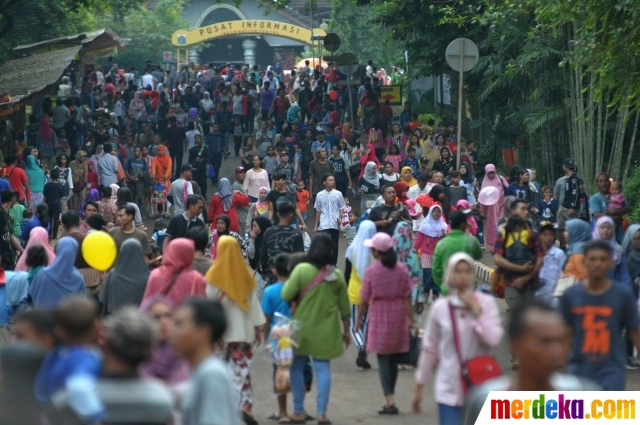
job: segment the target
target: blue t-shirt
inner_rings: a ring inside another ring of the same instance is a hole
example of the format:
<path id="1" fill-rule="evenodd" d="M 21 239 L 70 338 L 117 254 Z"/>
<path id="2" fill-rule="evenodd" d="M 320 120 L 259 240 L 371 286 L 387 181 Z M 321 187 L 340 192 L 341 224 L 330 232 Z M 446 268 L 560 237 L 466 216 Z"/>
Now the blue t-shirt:
<path id="1" fill-rule="evenodd" d="M 636 298 L 629 288 L 615 281 L 606 293 L 598 295 L 591 294 L 584 285 L 575 285 L 566 290 L 560 300 L 559 307 L 566 323 L 573 331 L 572 349 L 569 361 L 568 373 L 593 380 L 606 391 L 623 391 L 625 387 L 626 341 L 622 334 L 625 329 L 636 331 L 640 325 L 636 305 Z"/>
<path id="2" fill-rule="evenodd" d="M 513 196 L 517 199 L 522 199 L 528 201 L 527 196 L 527 187 L 525 186 L 521 186 L 514 184 L 516 183 L 511 183 L 506 190 L 505 195 L 508 196 Z"/>
<path id="3" fill-rule="evenodd" d="M 265 91 L 263 89 L 260 93 L 260 102 L 261 110 L 270 110 L 272 105 L 273 100 L 276 96 L 275 92 L 271 90 Z"/>
<path id="4" fill-rule="evenodd" d="M 12 190 L 12 187 L 8 179 L 0 178 L 0 192 L 4 190 Z M 1 199 L 0 197 L 0 201 L 1 203 Z"/>
<path id="5" fill-rule="evenodd" d="M 547 203 L 544 199 L 540 201 L 540 206 L 538 207 L 540 212 L 541 220 L 546 220 L 550 221 L 555 224 L 556 220 L 556 217 L 559 205 L 557 200 L 553 198 Z"/>
<path id="6" fill-rule="evenodd" d="M 269 325 L 270 330 L 272 329 L 275 323 L 275 313 L 278 313 L 286 317 L 291 317 L 291 314 L 289 304 L 282 299 L 281 293 L 285 283 L 279 282 L 275 282 L 266 288 L 263 294 L 261 305 L 264 314 L 271 317 Z"/>
<path id="7" fill-rule="evenodd" d="M 408 157 L 402 161 L 401 166 L 403 168 L 407 166 L 411 168 L 413 176 L 415 177 L 419 174 L 420 166 L 419 168 L 419 163 L 417 158 L 411 159 Z"/>

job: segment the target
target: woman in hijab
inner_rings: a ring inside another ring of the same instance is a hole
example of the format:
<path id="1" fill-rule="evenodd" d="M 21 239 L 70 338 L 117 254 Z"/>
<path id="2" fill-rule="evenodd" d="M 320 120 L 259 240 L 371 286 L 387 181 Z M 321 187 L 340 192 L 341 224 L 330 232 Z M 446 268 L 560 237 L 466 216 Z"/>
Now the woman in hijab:
<path id="1" fill-rule="evenodd" d="M 361 203 L 360 210 L 365 211 L 370 208 L 372 203 L 376 201 L 380 193 L 382 176 L 378 172 L 378 165 L 373 161 L 369 161 L 363 169 L 364 173 L 359 180 L 358 187 L 359 185 L 359 193 L 361 197 Z"/>
<path id="2" fill-rule="evenodd" d="M 496 167 L 492 164 L 485 165 L 485 175 L 483 180 L 481 189 L 488 187 L 494 187 L 499 191 L 500 195 L 498 202 L 492 205 L 481 205 L 481 211 L 486 218 L 486 228 L 484 234 L 486 242 L 485 245 L 489 247 L 491 254 L 493 254 L 497 233 L 498 223 L 499 219 L 503 216 L 505 200 L 505 190 L 508 186 L 508 184 L 503 177 L 496 174 Z"/>
<path id="3" fill-rule="evenodd" d="M 410 188 L 416 185 L 417 184 L 417 180 L 416 180 L 413 175 L 413 171 L 410 166 L 406 166 L 401 169 L 401 173 L 400 173 L 402 181 L 407 184 Z"/>
<path id="4" fill-rule="evenodd" d="M 151 359 L 140 365 L 139 370 L 140 375 L 144 377 L 159 380 L 166 385 L 171 392 L 176 402 L 180 400 L 180 396 L 188 382 L 191 370 L 187 361 L 182 357 L 175 353 L 169 341 L 169 337 L 173 327 L 173 311 L 175 307 L 171 300 L 161 295 L 157 295 L 147 299 L 140 305 L 140 311 L 144 312 L 151 316 L 157 324 L 160 330 L 159 340 L 158 344 L 153 351 Z M 177 421 L 173 423 L 179 424 L 181 422 Z"/>
<path id="5" fill-rule="evenodd" d="M 98 144 L 96 147 L 95 153 L 89 158 L 92 163 L 93 163 L 95 168 L 97 169 L 100 159 L 105 156 L 104 148 L 104 144 Z"/>
<path id="6" fill-rule="evenodd" d="M 467 216 L 467 233 L 472 236 L 476 237 L 478 230 L 478 225 L 474 217 L 470 213 Z M 463 211 L 470 210 L 470 203 L 466 200 L 459 200 L 456 205 L 456 206 L 459 211 Z"/>
<path id="7" fill-rule="evenodd" d="M 55 166 L 55 146 L 57 143 L 58 139 L 50 124 L 49 118 L 46 114 L 42 114 L 42 117 L 40 121 L 40 127 L 37 140 L 37 146 L 39 154 L 39 157 L 42 163 L 48 170 L 52 170 Z"/>
<path id="8" fill-rule="evenodd" d="M 539 190 L 533 177 L 533 173 L 531 169 L 526 170 L 528 178 L 527 182 L 529 189 L 529 197 L 530 209 L 532 217 L 529 218 L 533 220 L 536 224 L 539 220 L 539 208 L 542 198 Z"/>
<path id="9" fill-rule="evenodd" d="M 258 200 L 250 206 L 247 216 L 246 228 L 250 228 L 251 224 L 251 220 L 258 217 L 268 217 L 269 205 L 267 198 L 267 196 L 270 191 L 269 187 L 261 187 L 258 191 Z M 251 196 L 248 197 L 251 199 Z"/>
<path id="10" fill-rule="evenodd" d="M 477 182 L 472 169 L 471 165 L 467 162 L 461 162 L 459 169 L 461 176 L 461 183 L 467 190 L 467 198 L 472 206 L 476 202 L 475 192 L 477 189 Z"/>
<path id="11" fill-rule="evenodd" d="M 624 285 L 633 290 L 633 284 L 627 264 L 627 259 L 623 249 L 616 241 L 615 236 L 615 222 L 610 216 L 601 216 L 596 222 L 596 224 L 591 237 L 595 240 L 602 240 L 606 242 L 610 245 L 615 265 L 613 269 L 609 271 L 608 278 L 613 281 Z"/>
<path id="12" fill-rule="evenodd" d="M 99 187 L 99 177 L 97 172 L 95 162 L 94 164 L 91 160 L 87 161 L 87 180 L 88 184 L 87 188 L 95 188 Z"/>
<path id="13" fill-rule="evenodd" d="M 151 174 L 154 179 L 156 184 L 162 184 L 168 189 L 171 182 L 172 160 L 165 145 L 158 145 L 156 149 L 156 155 L 153 159 L 152 163 Z"/>
<path id="14" fill-rule="evenodd" d="M 380 166 L 380 162 L 375 152 L 375 146 L 372 144 L 367 144 L 364 149 L 364 151 L 360 159 L 361 169 L 359 178 L 363 177 L 366 171 L 366 168 L 370 162 L 374 162 L 377 168 Z"/>
<path id="15" fill-rule="evenodd" d="M 227 357 L 233 376 L 233 381 L 240 396 L 240 408 L 244 414 L 250 416 L 253 403 L 250 368 L 253 356 L 252 345 L 261 343 L 261 332 L 259 327 L 266 323 L 260 304 L 256 295 L 256 284 L 250 269 L 246 265 L 238 243 L 234 238 L 225 235 L 220 238 L 218 245 L 218 256 L 205 276 L 207 284 L 206 294 L 208 298 L 220 301 L 224 307 L 228 325 L 224 338 Z"/>
<path id="16" fill-rule="evenodd" d="M 195 252 L 195 246 L 194 241 L 184 238 L 178 238 L 170 241 L 163 253 L 163 258 L 162 265 L 151 272 L 147 284 L 143 297 L 143 301 L 152 296 L 157 295 L 162 295 L 168 297 L 173 303 L 177 305 L 185 299 L 194 296 L 204 296 L 205 292 L 205 282 L 203 276 L 195 270 L 191 270 L 192 265 Z"/>
<path id="17" fill-rule="evenodd" d="M 240 191 L 233 191 L 231 184 L 227 178 L 221 178 L 218 183 L 219 191 L 212 196 L 209 211 L 209 221 L 214 224 L 221 215 L 227 215 L 230 220 L 230 230 L 234 232 L 238 232 L 240 228 L 238 219 L 237 208 L 242 208 L 247 207 L 250 203 L 249 197 Z"/>
<path id="18" fill-rule="evenodd" d="M 413 236 L 412 225 L 405 222 L 399 222 L 394 230 L 395 249 L 398 255 L 398 260 L 407 267 L 410 275 L 410 281 L 412 289 L 412 296 L 414 303 L 418 305 L 417 314 L 421 314 L 422 310 L 422 302 L 420 300 L 423 294 L 421 285 L 423 284 L 423 272 L 420 260 L 416 252 L 413 248 Z"/>
<path id="19" fill-rule="evenodd" d="M 436 161 L 433 166 L 433 169 L 440 172 L 444 175 L 445 179 L 448 177 L 450 172 L 456 168 L 456 162 L 449 147 L 443 146 L 440 150 L 440 160 Z"/>
<path id="20" fill-rule="evenodd" d="M 445 221 L 441 205 L 432 205 L 429 209 L 427 214 L 421 224 L 413 247 L 416 250 L 420 250 L 421 254 L 420 261 L 423 273 L 423 288 L 425 296 L 428 297 L 431 290 L 434 302 L 440 296 L 440 289 L 435 283 L 432 277 L 432 265 L 435 248 L 437 244 L 449 231 L 449 227 Z"/>
<path id="21" fill-rule="evenodd" d="M 247 244 L 241 236 L 236 232 L 230 230 L 231 220 L 229 216 L 225 214 L 220 214 L 215 221 L 215 230 L 210 235 L 209 242 L 205 251 L 205 257 L 215 260 L 217 255 L 217 248 L 220 236 L 229 236 L 234 238 L 240 246 L 244 257 L 246 258 L 246 252 Z"/>
<path id="22" fill-rule="evenodd" d="M 88 202 L 93 202 L 98 203 L 96 202 L 100 200 L 100 194 L 97 188 L 96 188 L 89 190 L 89 191 L 86 197 L 82 203 L 78 212 L 81 219 L 82 221 L 86 218 L 84 214 L 85 206 L 86 206 Z"/>
<path id="23" fill-rule="evenodd" d="M 263 244 L 264 234 L 266 230 L 272 226 L 272 221 L 264 216 L 252 218 L 248 243 L 246 253 L 249 260 L 249 264 L 253 270 L 257 270 L 260 264 L 260 255 Z"/>
<path id="24" fill-rule="evenodd" d="M 351 307 L 350 326 L 351 338 L 354 344 L 359 350 L 356 362 L 357 367 L 370 370 L 371 366 L 367 360 L 366 345 L 366 339 L 368 316 L 366 311 L 361 321 L 359 331 L 355 331 L 355 324 L 361 302 L 360 292 L 365 270 L 376 261 L 371 254 L 371 248 L 364 246 L 364 241 L 372 238 L 378 232 L 375 225 L 371 220 L 366 220 L 361 223 L 353 240 L 347 249 L 346 254 L 346 263 L 345 276 L 348 280 L 347 292 Z"/>
<path id="25" fill-rule="evenodd" d="M 465 400 L 466 391 L 461 376 L 462 362 L 481 356 L 490 356 L 501 340 L 504 332 L 498 306 L 494 297 L 474 289 L 475 275 L 475 265 L 473 260 L 467 253 L 456 253 L 448 259 L 443 279 L 448 288 L 448 295 L 434 305 L 426 323 L 421 354 L 415 376 L 416 386 L 413 401 L 413 409 L 416 414 L 420 411 L 423 389 L 434 371 L 435 389 L 433 393 L 438 407 L 439 425 L 461 424 L 463 415 L 462 410 Z M 458 343 L 460 347 L 460 356 L 455 349 Z"/>
<path id="26" fill-rule="evenodd" d="M 584 247 L 591 239 L 591 226 L 587 223 L 580 219 L 572 219 L 566 222 L 566 229 L 568 241 L 567 246 L 567 260 L 563 269 L 563 276 L 571 276 L 579 280 L 583 280 L 587 278 L 588 274 L 587 270 L 584 264 Z"/>
<path id="27" fill-rule="evenodd" d="M 43 191 L 47 180 L 45 172 L 38 165 L 35 156 L 29 155 L 27 158 L 25 172 L 27 176 L 31 193 L 31 196 L 29 201 L 29 205 L 34 212 L 37 205 L 43 203 L 44 199 Z"/>
<path id="28" fill-rule="evenodd" d="M 133 120 L 135 124 L 139 118 L 141 113 L 145 110 L 145 105 L 143 100 L 141 91 L 136 91 L 134 94 L 134 98 L 130 100 L 129 109 L 129 115 Z"/>
<path id="29" fill-rule="evenodd" d="M 25 247 L 24 254 L 19 257 L 15 270 L 16 272 L 21 271 L 28 271 L 29 268 L 26 261 L 30 248 L 34 246 L 41 246 L 46 252 L 48 259 L 47 265 L 51 265 L 54 261 L 56 256 L 55 253 L 49 244 L 49 238 L 47 230 L 40 226 L 33 228 L 29 234 L 29 239 Z"/>
<path id="30" fill-rule="evenodd" d="M 56 256 L 55 260 L 51 265 L 46 267 L 39 273 L 35 276 L 29 289 L 29 294 L 33 307 L 55 308 L 60 300 L 70 295 L 77 294 L 85 294 L 85 282 L 83 277 L 75 267 L 74 265 L 79 247 L 77 242 L 72 237 L 63 237 L 59 241 L 56 247 Z"/>
<path id="31" fill-rule="evenodd" d="M 403 203 L 410 198 L 407 197 L 407 193 L 409 189 L 409 185 L 403 181 L 399 181 L 395 183 L 394 182 L 393 188 L 394 187 L 396 194 L 396 204 L 400 203 L 405 204 Z"/>
<path id="32" fill-rule="evenodd" d="M 86 197 L 88 179 L 87 154 L 85 150 L 81 150 L 76 153 L 75 160 L 71 161 L 69 165 L 71 170 L 71 175 L 73 183 L 73 194 L 69 203 L 69 209 L 74 210 L 79 210 L 82 200 Z"/>
<path id="33" fill-rule="evenodd" d="M 115 265 L 107 274 L 105 279 L 101 286 L 98 298 L 101 304 L 101 313 L 103 317 L 114 313 L 124 306 L 130 304 L 138 307 L 142 301 L 150 271 L 142 251 L 142 244 L 136 239 L 129 238 L 123 242 L 118 253 Z"/>

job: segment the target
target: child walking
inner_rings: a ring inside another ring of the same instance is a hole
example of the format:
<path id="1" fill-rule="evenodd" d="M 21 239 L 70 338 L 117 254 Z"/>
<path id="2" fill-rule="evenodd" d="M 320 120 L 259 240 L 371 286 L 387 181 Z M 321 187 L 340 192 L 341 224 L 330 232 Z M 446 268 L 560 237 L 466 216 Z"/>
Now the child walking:
<path id="1" fill-rule="evenodd" d="M 51 239 L 57 239 L 60 220 L 60 216 L 62 213 L 62 199 L 65 195 L 64 185 L 59 182 L 58 180 L 60 176 L 60 170 L 54 168 L 50 173 L 51 181 L 45 184 L 43 191 L 44 201 L 47 205 L 52 222 L 51 225 L 49 237 Z"/>
<path id="2" fill-rule="evenodd" d="M 420 250 L 421 256 L 420 258 L 423 271 L 423 283 L 424 287 L 423 294 L 428 298 L 430 292 L 432 292 L 432 301 L 434 302 L 439 298 L 440 290 L 432 276 L 432 264 L 435 248 L 439 240 L 448 233 L 449 228 L 444 219 L 442 209 L 439 205 L 433 205 L 429 210 L 418 231 L 414 245 L 414 249 Z"/>

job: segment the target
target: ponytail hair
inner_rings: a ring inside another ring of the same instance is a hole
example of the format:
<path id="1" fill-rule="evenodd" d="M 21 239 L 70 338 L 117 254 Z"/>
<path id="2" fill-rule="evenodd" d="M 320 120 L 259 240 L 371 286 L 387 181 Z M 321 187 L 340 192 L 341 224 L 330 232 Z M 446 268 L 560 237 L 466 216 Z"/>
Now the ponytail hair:
<path id="1" fill-rule="evenodd" d="M 42 225 L 45 229 L 49 226 L 50 221 L 49 212 L 47 204 L 42 203 L 36 206 L 36 212 Z"/>
<path id="2" fill-rule="evenodd" d="M 395 250 L 393 249 L 389 249 L 389 250 L 385 252 L 381 251 L 378 251 L 382 265 L 389 269 L 394 268 L 397 262 L 397 254 Z"/>

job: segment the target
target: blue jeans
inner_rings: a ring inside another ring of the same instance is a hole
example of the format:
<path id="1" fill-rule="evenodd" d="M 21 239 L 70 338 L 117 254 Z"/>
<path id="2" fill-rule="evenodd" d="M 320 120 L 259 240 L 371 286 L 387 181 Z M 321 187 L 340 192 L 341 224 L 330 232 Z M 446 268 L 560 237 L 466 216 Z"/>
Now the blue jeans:
<path id="1" fill-rule="evenodd" d="M 462 407 L 458 406 L 449 406 L 444 404 L 438 403 L 439 425 L 460 425 L 462 418 Z"/>
<path id="2" fill-rule="evenodd" d="M 293 398 L 294 414 L 304 414 L 305 378 L 305 366 L 309 356 L 304 356 L 296 355 L 290 370 L 291 387 Z M 317 415 L 326 415 L 329 398 L 331 383 L 330 360 L 324 360 L 312 359 L 317 381 Z"/>
<path id="3" fill-rule="evenodd" d="M 433 296 L 435 297 L 440 295 L 440 288 L 435 282 L 432 276 L 432 268 L 423 268 L 423 280 L 424 294 L 427 298 L 430 291 L 433 290 Z"/>

